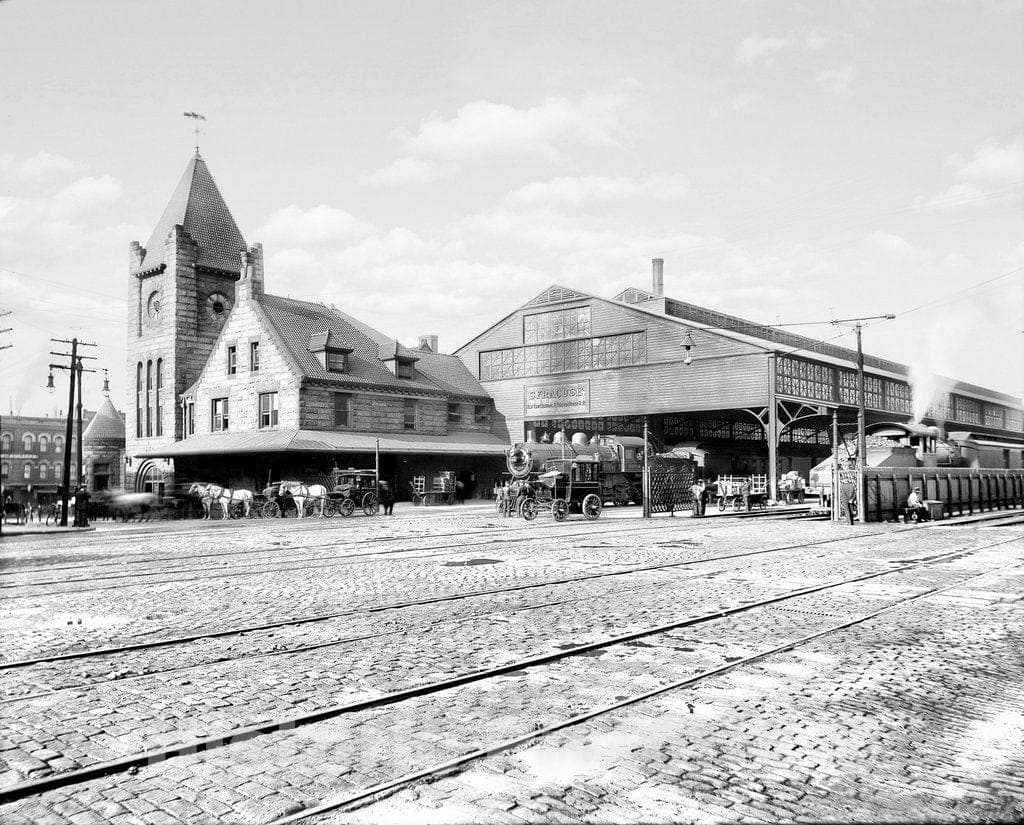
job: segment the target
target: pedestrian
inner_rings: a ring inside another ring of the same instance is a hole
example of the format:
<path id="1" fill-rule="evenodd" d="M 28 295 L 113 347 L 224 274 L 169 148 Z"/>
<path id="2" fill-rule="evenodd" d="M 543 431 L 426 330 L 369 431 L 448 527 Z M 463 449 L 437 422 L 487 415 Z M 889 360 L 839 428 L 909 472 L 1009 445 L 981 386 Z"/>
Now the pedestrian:
<path id="1" fill-rule="evenodd" d="M 743 501 L 744 509 L 749 512 L 751 509 L 751 482 L 749 478 L 745 478 L 741 485 L 740 490 Z"/>
<path id="2" fill-rule="evenodd" d="M 795 485 L 797 500 L 799 504 L 805 504 L 806 483 L 803 477 L 798 475 L 795 480 Z"/>
<path id="3" fill-rule="evenodd" d="M 393 509 L 395 501 L 395 496 L 393 490 L 388 482 L 383 480 L 379 482 L 379 489 L 380 501 L 384 515 L 393 515 Z"/>
<path id="4" fill-rule="evenodd" d="M 929 512 L 921 497 L 921 487 L 914 487 L 907 499 L 906 511 L 906 518 L 911 521 L 924 521 L 929 520 Z"/>
<path id="5" fill-rule="evenodd" d="M 693 499 L 693 506 L 692 517 L 703 517 L 705 514 L 705 506 L 706 502 L 705 495 L 705 487 L 703 479 L 696 479 L 694 483 L 690 488 Z"/>
<path id="6" fill-rule="evenodd" d="M 90 497 L 88 490 L 83 484 L 76 490 L 75 505 L 75 526 L 80 527 L 85 527 L 89 526 L 88 513 Z"/>

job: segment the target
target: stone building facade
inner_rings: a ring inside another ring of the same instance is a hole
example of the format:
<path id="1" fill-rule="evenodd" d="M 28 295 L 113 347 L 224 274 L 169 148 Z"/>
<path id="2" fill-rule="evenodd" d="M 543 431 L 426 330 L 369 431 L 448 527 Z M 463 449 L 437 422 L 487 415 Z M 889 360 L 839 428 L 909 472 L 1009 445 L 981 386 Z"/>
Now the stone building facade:
<path id="1" fill-rule="evenodd" d="M 172 482 L 202 480 L 257 489 L 270 480 L 288 478 L 308 480 L 340 467 L 380 463 L 382 476 L 393 480 L 400 495 L 408 493 L 415 477 L 455 471 L 468 489 L 488 489 L 501 471 L 504 440 L 493 434 L 492 399 L 456 356 L 439 354 L 436 337 L 425 336 L 411 349 L 333 306 L 266 294 L 262 245 L 247 246 L 204 162 L 197 154 L 190 162 L 146 247 L 131 243 L 128 349 L 129 398 L 125 437 L 135 488 L 158 490 Z"/>

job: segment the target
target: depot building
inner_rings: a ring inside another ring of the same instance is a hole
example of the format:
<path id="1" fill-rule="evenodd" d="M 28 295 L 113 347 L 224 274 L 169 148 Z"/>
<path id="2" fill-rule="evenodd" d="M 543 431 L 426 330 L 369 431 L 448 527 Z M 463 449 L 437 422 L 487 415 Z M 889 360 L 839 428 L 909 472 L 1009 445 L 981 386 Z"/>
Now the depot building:
<path id="1" fill-rule="evenodd" d="M 641 436 L 646 423 L 656 449 L 692 454 L 710 479 L 720 474 L 766 474 L 773 491 L 780 475 L 794 469 L 806 478 L 811 467 L 832 453 L 833 415 L 837 419 L 843 440 L 854 450 L 858 402 L 858 352 L 664 296 L 662 260 L 654 259 L 651 289 L 629 288 L 610 300 L 565 286 L 552 286 L 472 339 L 455 353 L 494 401 L 495 410 L 509 441 L 547 441 L 576 434 Z M 1024 416 L 1021 399 L 967 383 L 949 381 L 950 390 L 933 399 L 923 421 L 1005 444 L 1006 467 L 1021 467 L 1024 460 Z M 912 396 L 907 365 L 864 354 L 865 423 L 912 422 Z"/>

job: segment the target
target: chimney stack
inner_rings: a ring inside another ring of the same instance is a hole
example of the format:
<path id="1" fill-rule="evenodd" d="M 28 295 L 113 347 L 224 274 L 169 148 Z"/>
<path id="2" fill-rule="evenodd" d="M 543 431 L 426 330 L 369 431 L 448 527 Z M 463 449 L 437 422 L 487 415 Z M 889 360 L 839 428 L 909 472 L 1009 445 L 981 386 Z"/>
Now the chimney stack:
<path id="1" fill-rule="evenodd" d="M 421 335 L 419 338 L 419 346 L 422 350 L 425 344 L 431 352 L 438 353 L 438 335 Z"/>
<path id="2" fill-rule="evenodd" d="M 653 273 L 652 291 L 654 295 L 659 297 L 663 296 L 664 288 L 664 282 L 663 271 L 664 261 L 661 257 L 652 259 Z"/>

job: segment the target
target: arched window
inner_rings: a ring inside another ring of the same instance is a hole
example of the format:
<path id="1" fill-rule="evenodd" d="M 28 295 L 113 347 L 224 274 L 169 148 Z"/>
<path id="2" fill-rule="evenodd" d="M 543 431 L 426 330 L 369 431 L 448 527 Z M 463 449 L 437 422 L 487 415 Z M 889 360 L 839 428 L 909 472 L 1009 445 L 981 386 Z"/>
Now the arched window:
<path id="1" fill-rule="evenodd" d="M 0 464 L 0 476 L 4 479 L 8 478 L 9 471 L 9 467 L 8 463 L 4 462 L 5 463 Z"/>
<path id="2" fill-rule="evenodd" d="M 47 466 L 44 462 L 39 465 L 39 478 L 41 481 L 46 480 L 47 476 Z"/>
<path id="3" fill-rule="evenodd" d="M 60 464 L 55 464 L 53 470 L 54 468 L 54 478 L 57 482 L 61 482 L 63 469 Z"/>
<path id="4" fill-rule="evenodd" d="M 33 451 L 34 441 L 34 437 L 30 434 L 25 434 L 23 437 L 23 448 L 24 452 L 29 452 Z"/>
<path id="5" fill-rule="evenodd" d="M 141 438 L 143 434 L 143 405 L 142 401 L 143 375 L 143 365 L 141 361 L 137 365 L 136 398 L 135 410 L 136 414 L 136 437 Z"/>
<path id="6" fill-rule="evenodd" d="M 58 435 L 54 437 L 54 452 L 63 453 L 64 447 L 64 438 Z"/>
<path id="7" fill-rule="evenodd" d="M 12 447 L 12 437 L 10 433 L 4 433 L 0 439 L 0 448 L 5 452 L 10 452 Z"/>
<path id="8" fill-rule="evenodd" d="M 153 362 L 151 360 L 147 362 L 146 369 L 146 422 L 145 433 L 147 437 L 152 436 L 152 430 L 153 408 L 152 404 L 153 398 Z"/>
<path id="9" fill-rule="evenodd" d="M 40 435 L 38 440 L 39 448 L 39 453 L 46 453 L 49 449 L 49 437 L 46 435 Z"/>
<path id="10" fill-rule="evenodd" d="M 160 437 L 163 433 L 162 422 L 162 417 L 161 390 L 163 377 L 162 370 L 162 358 L 158 358 L 156 364 L 156 380 L 155 397 L 156 419 L 156 435 Z"/>
<path id="11" fill-rule="evenodd" d="M 31 480 L 32 476 L 32 464 L 26 462 L 23 466 L 24 478 L 27 480 Z"/>

